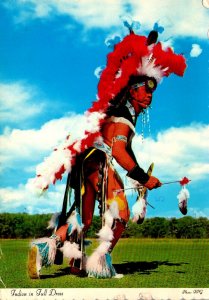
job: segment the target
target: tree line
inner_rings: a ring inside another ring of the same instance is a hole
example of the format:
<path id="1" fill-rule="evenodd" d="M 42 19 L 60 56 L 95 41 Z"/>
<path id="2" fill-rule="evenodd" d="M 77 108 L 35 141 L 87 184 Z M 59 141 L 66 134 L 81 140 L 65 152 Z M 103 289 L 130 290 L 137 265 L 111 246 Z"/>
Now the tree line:
<path id="1" fill-rule="evenodd" d="M 209 219 L 204 217 L 194 218 L 190 216 L 186 216 L 181 218 L 165 218 L 161 217 L 147 218 L 143 223 L 139 225 L 130 221 L 129 221 L 126 229 L 122 236 L 128 238 L 189 238 L 209 238 Z M 2 213 L 0 216 L 0 238 L 36 238 L 45 236 L 49 236 L 52 234 L 52 230 L 47 229 L 49 220 L 51 219 L 52 214 L 39 214 L 31 215 L 24 213 Z M 101 218 L 98 216 L 94 216 L 92 224 L 87 234 L 87 237 L 92 238 L 98 237 L 96 236 L 101 227 Z"/>

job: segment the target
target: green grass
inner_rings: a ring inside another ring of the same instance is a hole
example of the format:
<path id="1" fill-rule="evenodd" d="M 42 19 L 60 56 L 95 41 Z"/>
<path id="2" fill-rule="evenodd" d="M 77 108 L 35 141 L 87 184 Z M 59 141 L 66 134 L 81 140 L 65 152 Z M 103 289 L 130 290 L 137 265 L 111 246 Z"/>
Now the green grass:
<path id="1" fill-rule="evenodd" d="M 29 244 L 29 240 L 2 240 L 1 245 L 2 255 L 1 253 L 0 274 L 1 278 L 0 287 L 4 288 L 3 282 L 7 288 L 81 288 L 91 288 L 95 287 L 106 288 L 181 288 L 185 287 L 190 288 L 199 287 L 204 288 L 209 287 L 209 240 L 204 239 L 194 240 L 158 239 L 121 239 L 112 253 L 113 263 L 117 272 L 126 275 L 121 279 L 97 279 L 85 277 L 78 277 L 74 275 L 69 275 L 69 268 L 67 262 L 60 266 L 55 265 L 49 268 L 43 268 L 41 274 L 41 278 L 34 280 L 30 279 L 27 274 L 27 256 Z M 92 248 L 95 247 L 95 241 L 93 241 Z"/>

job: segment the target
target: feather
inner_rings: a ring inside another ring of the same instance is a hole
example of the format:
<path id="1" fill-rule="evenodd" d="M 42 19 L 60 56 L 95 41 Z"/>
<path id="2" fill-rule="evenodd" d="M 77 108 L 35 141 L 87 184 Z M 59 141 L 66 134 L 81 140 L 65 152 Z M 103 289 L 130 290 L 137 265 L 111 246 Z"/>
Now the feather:
<path id="1" fill-rule="evenodd" d="M 75 231 L 77 231 L 79 235 L 81 233 L 84 226 L 81 221 L 81 218 L 79 213 L 75 210 L 71 213 L 71 214 L 69 218 L 67 220 L 67 224 L 69 224 L 68 231 L 68 235 L 73 235 L 71 234 Z"/>
<path id="2" fill-rule="evenodd" d="M 94 72 L 94 75 L 98 78 L 100 78 L 101 74 L 105 67 L 106 66 L 100 66 L 96 68 Z"/>
<path id="3" fill-rule="evenodd" d="M 73 258 L 76 259 L 80 259 L 82 257 L 82 253 L 79 249 L 79 245 L 74 242 L 75 243 L 68 242 L 70 241 L 65 241 L 63 247 L 60 248 L 60 249 L 63 253 L 64 257 L 68 258 L 69 260 Z"/>
<path id="4" fill-rule="evenodd" d="M 181 201 L 186 200 L 187 201 L 190 196 L 189 190 L 187 188 L 183 187 L 180 191 L 177 197 L 180 202 L 183 202 Z"/>
<path id="5" fill-rule="evenodd" d="M 108 37 L 105 39 L 105 44 L 108 48 L 112 48 L 113 49 L 115 45 L 121 41 L 121 37 L 118 35 L 112 35 Z"/>
<path id="6" fill-rule="evenodd" d="M 100 256 L 97 252 L 93 252 L 90 257 L 88 257 L 86 264 L 86 270 L 89 276 L 94 277 L 93 274 L 101 274 L 102 272 L 102 268 Z"/>
<path id="7" fill-rule="evenodd" d="M 117 275 L 115 270 L 112 264 L 112 262 L 110 254 L 108 253 L 101 255 L 100 255 L 96 252 L 94 252 L 87 260 L 86 266 L 86 270 L 88 274 L 89 277 L 102 278 L 109 278 L 113 277 Z"/>
<path id="8" fill-rule="evenodd" d="M 108 225 L 104 225 L 101 229 L 98 234 L 97 234 L 102 241 L 111 241 L 113 238 L 113 232 L 109 226 Z"/>
<path id="9" fill-rule="evenodd" d="M 162 26 L 158 26 L 160 25 L 156 22 L 154 25 L 153 30 L 158 31 L 156 32 L 162 33 L 164 31 L 164 27 Z"/>
<path id="10" fill-rule="evenodd" d="M 111 242 L 107 241 L 102 241 L 100 245 L 97 247 L 95 251 L 101 255 L 103 255 L 107 253 L 111 245 Z"/>
<path id="11" fill-rule="evenodd" d="M 150 60 L 148 57 L 143 57 L 142 59 L 142 63 L 140 67 L 138 69 L 138 73 L 142 75 L 147 75 L 147 76 L 155 78 L 158 81 L 156 82 L 160 82 L 163 77 L 164 74 L 162 68 L 161 70 L 161 66 L 156 66 L 155 63 L 155 59 Z"/>
<path id="12" fill-rule="evenodd" d="M 63 173 L 67 171 L 70 172 L 72 167 L 75 162 L 75 155 L 83 151 L 87 148 L 93 145 L 94 140 L 100 136 L 100 122 L 104 119 L 105 115 L 103 112 L 90 112 L 90 111 L 86 113 L 86 124 L 85 128 L 83 132 L 81 132 L 80 139 L 75 141 L 70 140 L 68 135 L 65 141 L 58 146 L 51 154 L 50 156 L 46 157 L 42 163 L 37 166 L 36 171 L 37 177 L 28 180 L 27 187 L 30 191 L 37 192 L 37 190 L 44 190 L 48 189 L 49 185 L 54 184 L 57 180 L 61 180 Z"/>
<path id="13" fill-rule="evenodd" d="M 135 222 L 136 222 L 140 219 L 144 219 L 146 214 L 146 200 L 143 198 L 139 198 L 135 203 L 132 208 L 133 217 L 132 221 Z"/>
<path id="14" fill-rule="evenodd" d="M 48 221 L 48 225 L 47 229 L 56 229 L 58 225 L 60 214 L 61 213 L 57 213 L 53 214 L 49 222 Z"/>
<path id="15" fill-rule="evenodd" d="M 190 196 L 190 194 L 188 190 L 188 189 L 185 188 L 185 186 L 183 186 L 177 197 L 178 201 L 178 205 L 179 209 L 183 215 L 186 215 L 187 213 L 187 203 Z"/>
<path id="16" fill-rule="evenodd" d="M 105 222 L 105 224 L 111 228 L 113 224 L 113 217 L 110 210 L 109 209 L 105 212 L 104 216 Z"/>
<path id="17" fill-rule="evenodd" d="M 32 241 L 31 243 L 31 247 L 35 246 L 34 245 L 38 247 L 41 263 L 42 261 L 42 266 L 48 266 L 53 264 L 55 259 L 56 251 L 56 240 L 52 238 L 44 237 L 45 238 L 40 238 Z"/>

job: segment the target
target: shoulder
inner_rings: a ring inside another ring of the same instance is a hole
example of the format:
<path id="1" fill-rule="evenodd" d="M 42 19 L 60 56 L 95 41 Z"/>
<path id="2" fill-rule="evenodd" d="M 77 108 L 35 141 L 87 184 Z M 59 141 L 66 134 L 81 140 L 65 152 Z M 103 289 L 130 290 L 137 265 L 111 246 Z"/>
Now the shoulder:
<path id="1" fill-rule="evenodd" d="M 124 123 L 128 125 L 129 125 L 134 132 L 135 128 L 132 117 L 128 108 L 124 105 L 123 105 L 119 107 L 114 106 L 110 106 L 107 111 L 106 113 L 107 117 L 107 119 L 109 119 L 113 122 L 119 122 Z"/>
<path id="2" fill-rule="evenodd" d="M 121 124 L 126 125 L 131 131 L 135 132 L 135 128 L 133 124 L 127 119 L 123 117 L 120 117 L 112 116 L 108 118 L 107 117 L 106 122 L 111 122 L 117 124 L 118 124 L 119 127 L 120 125 Z"/>

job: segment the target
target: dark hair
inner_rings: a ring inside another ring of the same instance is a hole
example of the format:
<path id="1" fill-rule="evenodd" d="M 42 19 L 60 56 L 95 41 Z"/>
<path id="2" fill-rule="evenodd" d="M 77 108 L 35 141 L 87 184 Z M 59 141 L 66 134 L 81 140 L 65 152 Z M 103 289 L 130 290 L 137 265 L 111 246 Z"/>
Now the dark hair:
<path id="1" fill-rule="evenodd" d="M 119 107 L 122 105 L 125 105 L 130 95 L 129 94 L 129 86 L 125 86 L 127 87 L 122 88 L 120 92 L 109 102 L 110 106 Z"/>
<path id="2" fill-rule="evenodd" d="M 150 77 L 143 75 L 139 76 L 138 74 L 138 76 L 134 75 L 131 75 L 128 84 L 129 88 L 130 87 L 135 84 L 139 83 L 144 82 L 149 79 L 150 79 Z"/>

